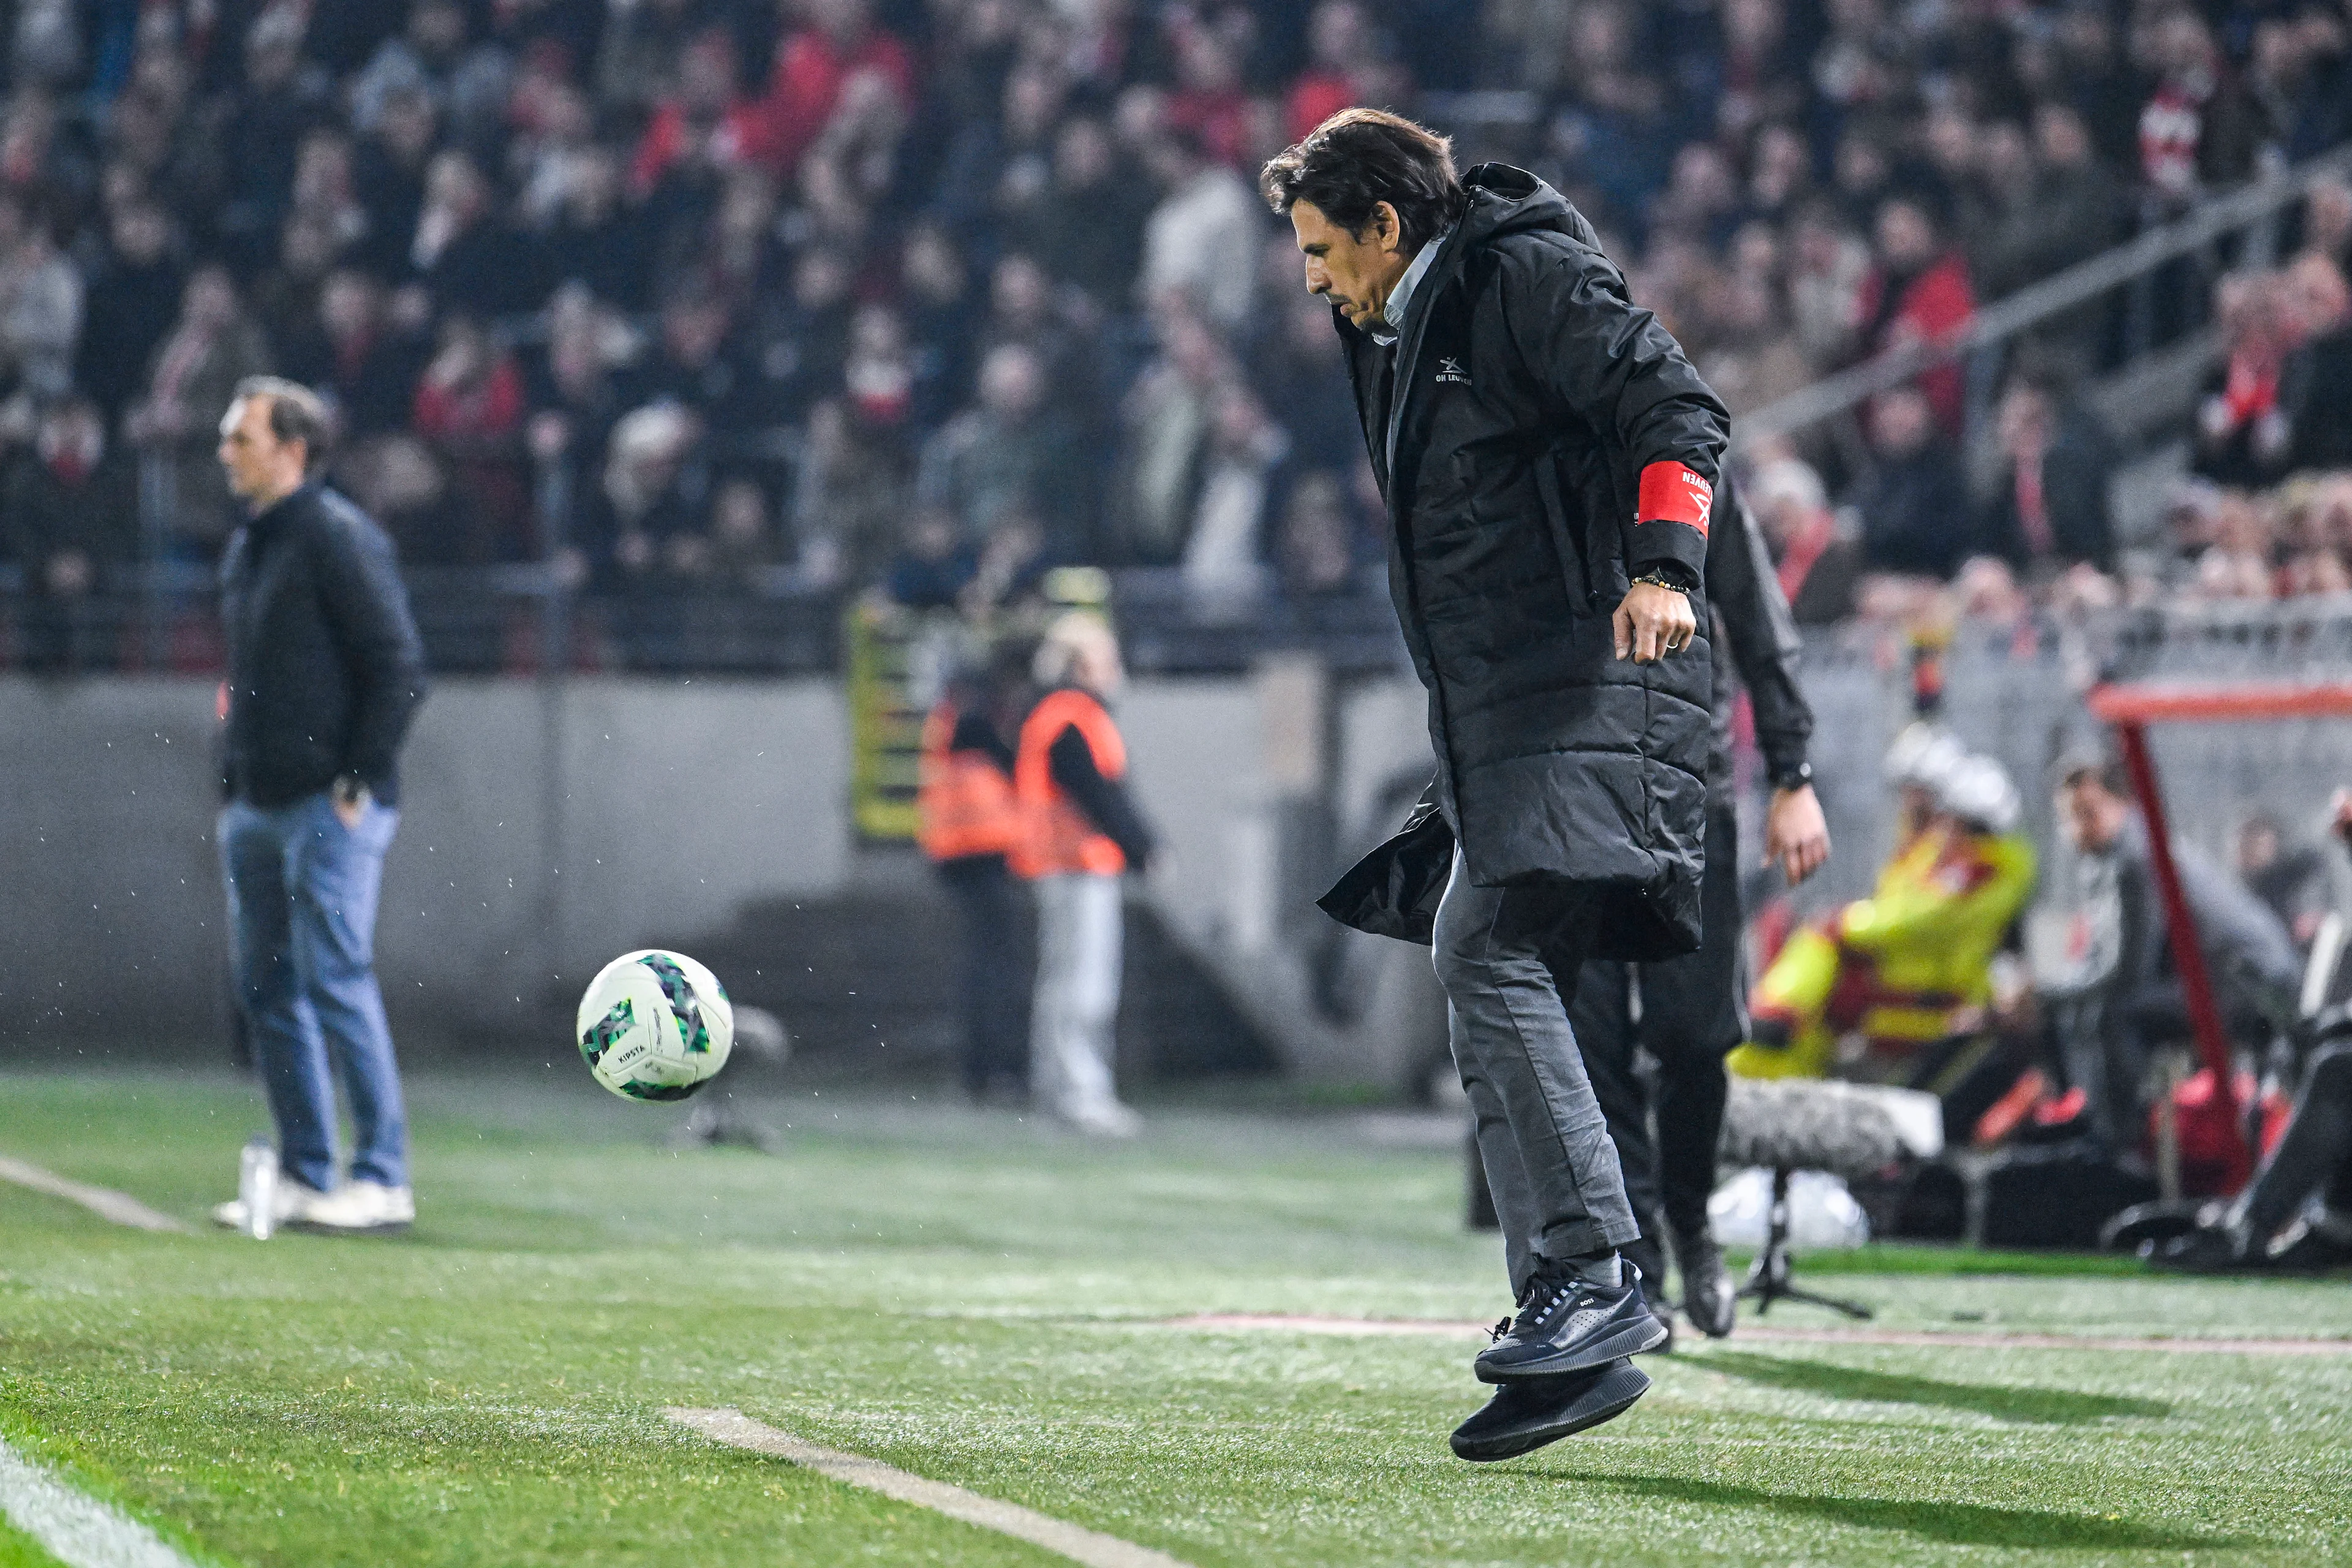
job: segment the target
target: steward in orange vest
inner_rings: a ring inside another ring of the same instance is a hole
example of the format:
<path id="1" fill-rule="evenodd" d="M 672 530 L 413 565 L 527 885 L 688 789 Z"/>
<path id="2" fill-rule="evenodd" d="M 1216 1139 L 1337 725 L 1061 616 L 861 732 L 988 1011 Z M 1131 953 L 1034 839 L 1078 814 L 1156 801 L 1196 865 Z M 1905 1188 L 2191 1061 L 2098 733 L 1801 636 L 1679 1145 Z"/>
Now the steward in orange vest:
<path id="1" fill-rule="evenodd" d="M 1012 752 L 991 716 L 992 684 L 982 677 L 956 680 L 926 719 L 919 766 L 918 840 L 957 909 L 961 945 L 960 984 L 963 1035 L 962 1079 L 968 1094 L 978 1102 L 999 1097 L 1016 1103 L 1027 1097 L 1028 1015 L 1033 970 L 1027 945 L 1027 898 L 1008 868 L 1008 858 L 1022 842 L 1025 819 L 1013 795 Z"/>
<path id="2" fill-rule="evenodd" d="M 1062 686 L 1045 693 L 1021 726 L 1013 774 L 1014 794 L 1024 816 L 1024 836 L 1009 859 L 1014 872 L 1028 879 L 1075 874 L 1115 877 L 1129 869 L 1146 870 L 1155 842 L 1124 786 L 1127 761 L 1123 739 L 1099 697 L 1077 686 Z"/>
<path id="3" fill-rule="evenodd" d="M 1024 819 L 1013 791 L 1012 752 L 982 711 L 961 711 L 952 692 L 930 710 L 922 731 L 917 800 L 919 846 L 929 859 L 941 863 L 975 856 L 1011 856 L 1022 841 Z"/>

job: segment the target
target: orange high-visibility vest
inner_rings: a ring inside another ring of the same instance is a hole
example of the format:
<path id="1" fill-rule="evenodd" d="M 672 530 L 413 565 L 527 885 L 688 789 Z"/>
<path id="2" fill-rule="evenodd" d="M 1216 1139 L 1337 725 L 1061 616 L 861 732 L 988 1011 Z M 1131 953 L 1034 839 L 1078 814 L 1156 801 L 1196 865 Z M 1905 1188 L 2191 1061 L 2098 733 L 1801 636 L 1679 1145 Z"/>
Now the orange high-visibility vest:
<path id="1" fill-rule="evenodd" d="M 919 846 L 931 860 L 947 860 L 979 855 L 1011 855 L 1023 837 L 1024 821 L 1012 782 L 992 758 L 974 751 L 951 749 L 960 716 L 951 702 L 941 700 L 927 717 L 922 732 L 917 799 Z"/>
<path id="2" fill-rule="evenodd" d="M 1106 780 L 1119 781 L 1127 770 L 1123 740 L 1099 699 L 1079 689 L 1063 689 L 1046 694 L 1021 725 L 1014 773 L 1014 792 L 1024 815 L 1024 838 L 1011 858 L 1012 868 L 1025 879 L 1075 873 L 1116 876 L 1126 870 L 1126 858 L 1116 842 L 1101 831 L 1052 778 L 1049 749 L 1065 730 L 1075 725 L 1089 749 L 1097 770 Z"/>

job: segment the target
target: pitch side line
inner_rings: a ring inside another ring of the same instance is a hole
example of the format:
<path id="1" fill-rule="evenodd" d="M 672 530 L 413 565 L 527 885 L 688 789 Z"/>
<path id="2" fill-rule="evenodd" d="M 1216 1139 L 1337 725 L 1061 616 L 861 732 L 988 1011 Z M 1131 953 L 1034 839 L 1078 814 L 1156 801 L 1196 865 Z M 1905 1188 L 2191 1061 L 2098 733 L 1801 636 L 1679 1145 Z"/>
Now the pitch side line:
<path id="1" fill-rule="evenodd" d="M 192 1227 L 178 1219 L 153 1209 L 123 1193 L 72 1181 L 28 1163 L 0 1154 L 0 1180 L 69 1201 L 114 1224 L 153 1232 L 192 1234 Z"/>
<path id="2" fill-rule="evenodd" d="M 2225 1339 L 2098 1337 L 2032 1333 L 1942 1332 L 1875 1330 L 1814 1330 L 1756 1324 L 1742 1320 L 1734 1339 L 1766 1343 L 1851 1344 L 1933 1348 L 2080 1350 L 2274 1355 L 2352 1355 L 2352 1340 L 2297 1339 Z M 1235 1313 L 1198 1315 L 1158 1321 L 1157 1326 L 1200 1331 L 1269 1331 L 1364 1337 L 1425 1336 L 1454 1338 L 1484 1337 L 1490 1331 L 1486 1324 L 1436 1320 L 1388 1320 Z"/>
<path id="3" fill-rule="evenodd" d="M 143 1525 L 58 1479 L 0 1440 L 0 1515 L 69 1568 L 195 1568 L 192 1563 Z"/>
<path id="4" fill-rule="evenodd" d="M 1167 1553 L 901 1470 L 878 1460 L 812 1444 L 728 1408 L 667 1408 L 664 1413 L 670 1420 L 725 1445 L 782 1458 L 848 1485 L 858 1487 L 978 1526 L 1025 1541 L 1090 1568 L 1190 1568 Z"/>

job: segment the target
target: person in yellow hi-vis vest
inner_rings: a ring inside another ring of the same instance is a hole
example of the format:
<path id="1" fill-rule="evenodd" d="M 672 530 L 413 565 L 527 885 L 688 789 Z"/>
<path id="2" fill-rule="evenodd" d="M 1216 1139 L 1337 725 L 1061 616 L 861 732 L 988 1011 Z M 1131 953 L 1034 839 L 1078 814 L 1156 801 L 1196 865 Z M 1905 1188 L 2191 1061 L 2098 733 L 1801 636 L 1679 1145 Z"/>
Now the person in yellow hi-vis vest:
<path id="1" fill-rule="evenodd" d="M 1933 800 L 1933 813 L 1884 868 L 1875 891 L 1790 937 L 1751 996 L 1754 1037 L 1727 1058 L 1731 1072 L 1755 1078 L 1823 1077 L 1832 1063 L 1838 1037 L 1857 1031 L 1877 1046 L 1897 1049 L 1924 1046 L 1955 1034 L 1991 999 L 1990 962 L 2034 886 L 2034 848 L 2015 830 L 2020 805 L 2017 792 L 1997 762 L 1968 755 L 1920 781 Z"/>

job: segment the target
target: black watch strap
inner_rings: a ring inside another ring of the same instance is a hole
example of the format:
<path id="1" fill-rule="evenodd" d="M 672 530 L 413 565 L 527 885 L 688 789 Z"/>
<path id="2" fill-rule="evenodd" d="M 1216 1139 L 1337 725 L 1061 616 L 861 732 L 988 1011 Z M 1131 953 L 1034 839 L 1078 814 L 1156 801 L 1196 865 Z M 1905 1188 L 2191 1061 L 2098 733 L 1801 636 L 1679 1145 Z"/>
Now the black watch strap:
<path id="1" fill-rule="evenodd" d="M 1810 786 L 1814 777 L 1813 770 L 1809 762 L 1800 762 L 1790 768 L 1780 770 L 1771 773 L 1769 783 L 1775 791 L 1790 791 Z"/>

